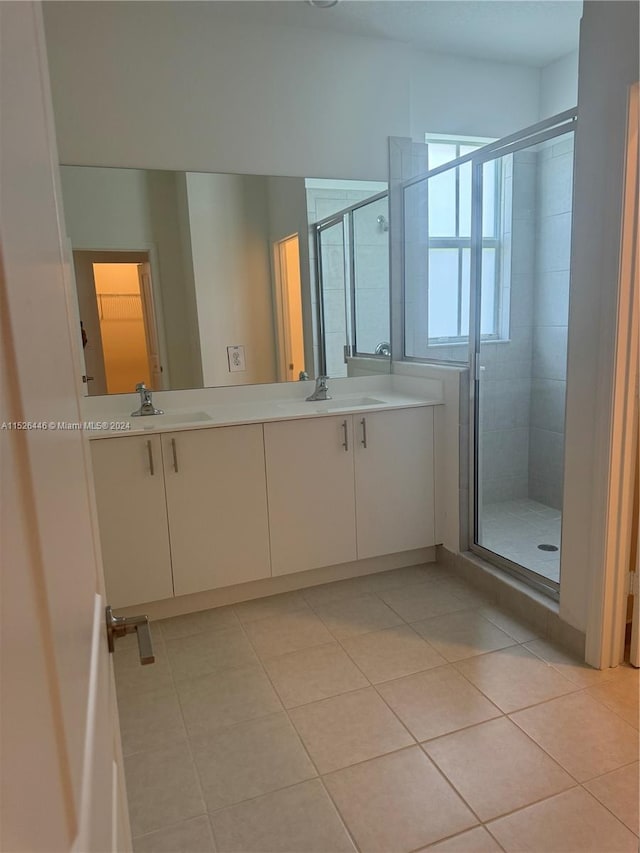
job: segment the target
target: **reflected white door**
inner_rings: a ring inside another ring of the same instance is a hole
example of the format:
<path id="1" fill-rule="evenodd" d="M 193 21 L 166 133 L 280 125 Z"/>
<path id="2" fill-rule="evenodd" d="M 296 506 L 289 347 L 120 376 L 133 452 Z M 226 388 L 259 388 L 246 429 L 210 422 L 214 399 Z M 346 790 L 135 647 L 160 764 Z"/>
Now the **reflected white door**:
<path id="1" fill-rule="evenodd" d="M 138 264 L 138 274 L 142 304 L 148 358 L 151 376 L 151 387 L 155 390 L 164 390 L 157 326 L 156 314 L 151 276 L 151 267 L 149 263 Z"/>
<path id="2" fill-rule="evenodd" d="M 2 665 L 2 744 L 1 849 L 15 851 L 126 851 L 130 848 L 112 670 L 105 637 L 103 583 L 99 558 L 87 436 L 81 430 L 58 428 L 58 424 L 80 422 L 77 369 L 67 306 L 63 242 L 57 226 L 63 219 L 59 204 L 58 174 L 41 11 L 39 3 L 0 3 L 1 184 L 0 297 L 2 301 L 0 421 L 10 425 L 0 432 L 3 446 Z M 29 429 L 12 429 L 13 423 L 32 424 Z"/>
<path id="3" fill-rule="evenodd" d="M 301 282 L 300 269 L 299 236 L 297 234 L 278 242 L 278 261 L 276 265 L 279 275 L 280 350 L 280 381 L 297 381 L 301 372 L 305 371 Z"/>

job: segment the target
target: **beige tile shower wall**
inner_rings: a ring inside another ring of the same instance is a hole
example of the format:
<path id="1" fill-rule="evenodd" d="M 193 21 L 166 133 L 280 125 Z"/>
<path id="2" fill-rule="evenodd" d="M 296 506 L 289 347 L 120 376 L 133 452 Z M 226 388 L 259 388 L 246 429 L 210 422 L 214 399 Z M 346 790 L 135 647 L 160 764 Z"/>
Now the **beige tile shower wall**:
<path id="1" fill-rule="evenodd" d="M 573 134 L 553 141 L 538 154 L 536 234 L 536 273 L 533 310 L 533 349 L 531 395 L 531 421 L 529 455 L 529 497 L 556 508 L 562 508 L 564 441 L 564 413 L 565 407 L 572 194 L 573 150 Z"/>

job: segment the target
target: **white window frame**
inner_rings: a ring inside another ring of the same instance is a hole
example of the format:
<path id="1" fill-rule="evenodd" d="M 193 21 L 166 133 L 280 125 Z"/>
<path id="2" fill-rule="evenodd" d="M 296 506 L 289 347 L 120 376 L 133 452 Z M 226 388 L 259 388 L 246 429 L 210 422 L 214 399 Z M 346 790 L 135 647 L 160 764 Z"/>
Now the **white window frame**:
<path id="1" fill-rule="evenodd" d="M 500 257 L 501 242 L 503 177 L 500 170 L 496 169 L 496 180 L 494 202 L 495 228 L 493 237 L 483 239 L 483 248 L 494 248 L 496 253 L 495 266 L 494 299 L 494 314 L 493 331 L 482 334 L 482 341 L 498 341 L 508 339 L 509 325 L 503 314 L 502 294 L 509 283 L 501 283 L 500 273 L 503 266 Z M 462 327 L 462 312 L 463 274 L 462 251 L 466 248 L 471 251 L 471 237 L 462 237 L 455 235 L 449 237 L 437 237 L 429 240 L 429 248 L 458 249 L 458 259 L 457 335 L 453 335 L 428 338 L 428 347 L 466 346 L 469 342 L 469 334 L 464 334 Z M 479 148 L 496 140 L 492 138 L 463 136 L 445 134 L 425 133 L 425 144 L 429 144 L 456 145 L 456 156 L 452 161 L 461 157 L 460 147 L 474 147 Z M 459 181 L 459 171 L 456 169 L 456 231 L 459 231 L 460 204 Z"/>

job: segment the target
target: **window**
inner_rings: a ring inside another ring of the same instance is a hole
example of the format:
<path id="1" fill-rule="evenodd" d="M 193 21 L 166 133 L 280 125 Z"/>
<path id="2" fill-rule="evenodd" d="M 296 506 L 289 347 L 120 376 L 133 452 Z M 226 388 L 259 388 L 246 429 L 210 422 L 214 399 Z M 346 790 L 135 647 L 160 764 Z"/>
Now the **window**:
<path id="1" fill-rule="evenodd" d="M 471 163 L 467 162 L 429 178 L 427 182 L 428 206 L 428 237 L 427 264 L 428 270 L 427 327 L 428 345 L 464 343 L 468 340 L 471 240 Z M 499 337 L 499 298 L 498 273 L 500 176 L 493 161 L 484 167 L 483 194 L 482 282 L 483 302 L 481 309 L 481 336 L 486 339 Z M 429 171 L 479 149 L 490 140 L 464 140 L 427 136 Z"/>

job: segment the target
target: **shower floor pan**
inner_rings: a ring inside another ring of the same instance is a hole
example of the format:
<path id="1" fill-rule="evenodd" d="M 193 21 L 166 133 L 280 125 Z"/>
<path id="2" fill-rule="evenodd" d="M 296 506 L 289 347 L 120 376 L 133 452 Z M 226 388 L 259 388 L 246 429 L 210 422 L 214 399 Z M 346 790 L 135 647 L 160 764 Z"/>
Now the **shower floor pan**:
<path id="1" fill-rule="evenodd" d="M 520 499 L 484 504 L 482 515 L 481 544 L 488 549 L 553 581 L 559 582 L 560 553 L 561 511 L 530 499 Z M 540 548 L 541 545 L 550 546 L 558 549 Z"/>

